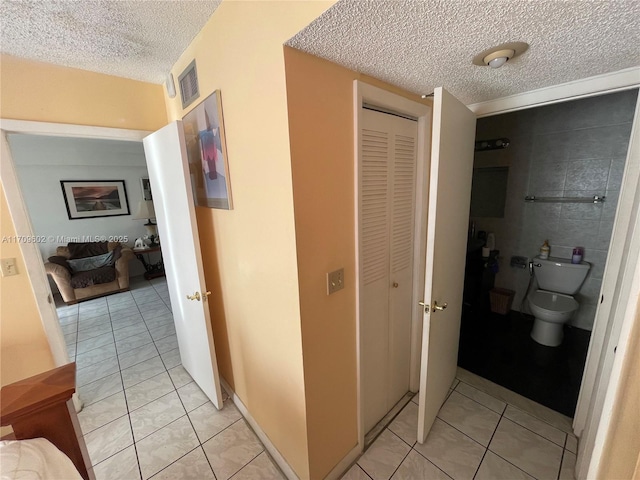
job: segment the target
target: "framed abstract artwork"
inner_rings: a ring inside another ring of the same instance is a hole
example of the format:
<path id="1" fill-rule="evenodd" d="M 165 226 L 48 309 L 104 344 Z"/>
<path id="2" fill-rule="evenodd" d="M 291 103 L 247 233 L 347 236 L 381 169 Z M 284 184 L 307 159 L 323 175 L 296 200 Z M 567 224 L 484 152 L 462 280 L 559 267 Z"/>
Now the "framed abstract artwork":
<path id="1" fill-rule="evenodd" d="M 224 209 L 233 209 L 223 120 L 220 91 L 216 90 L 183 118 L 183 125 L 193 192 L 196 206 Z"/>
<path id="2" fill-rule="evenodd" d="M 69 219 L 79 219 L 125 215 L 129 215 L 130 213 L 124 180 L 105 180 L 96 181 L 64 180 L 60 182 Z"/>

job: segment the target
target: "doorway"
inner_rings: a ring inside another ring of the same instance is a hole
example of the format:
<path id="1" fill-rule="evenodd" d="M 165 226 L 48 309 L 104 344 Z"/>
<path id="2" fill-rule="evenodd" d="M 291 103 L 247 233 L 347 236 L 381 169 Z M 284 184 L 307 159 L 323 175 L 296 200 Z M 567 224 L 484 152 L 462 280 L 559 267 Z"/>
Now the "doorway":
<path id="1" fill-rule="evenodd" d="M 491 212 L 482 205 L 490 205 L 493 191 L 483 192 L 474 184 L 471 219 L 477 232 L 470 240 L 467 257 L 466 303 L 462 325 L 459 361 L 460 366 L 570 417 L 574 417 L 596 311 L 599 302 L 625 164 L 638 90 L 628 90 L 478 119 L 476 142 L 508 137 L 510 146 L 501 149 L 477 151 L 474 160 L 475 171 L 486 173 L 499 169 L 508 169 L 508 179 L 501 194 L 506 198 L 502 215 L 481 212 Z M 514 256 L 532 259 L 547 238 L 552 246 L 551 256 L 570 259 L 574 247 L 583 247 L 585 260 L 591 264 L 589 275 L 575 298 L 581 306 L 565 328 L 565 340 L 560 347 L 545 347 L 534 342 L 529 335 L 533 321 L 525 295 L 537 288 L 535 279 L 530 276 L 525 262 L 511 261 Z M 491 312 L 489 290 L 494 286 L 515 291 L 512 311 L 506 315 Z M 478 231 L 495 233 L 497 252 L 488 260 L 483 260 L 477 239 Z M 605 203 L 562 203 L 563 198 L 589 198 L 594 195 L 606 196 Z M 528 195 L 552 198 L 546 203 L 526 203 L 523 198 Z"/>

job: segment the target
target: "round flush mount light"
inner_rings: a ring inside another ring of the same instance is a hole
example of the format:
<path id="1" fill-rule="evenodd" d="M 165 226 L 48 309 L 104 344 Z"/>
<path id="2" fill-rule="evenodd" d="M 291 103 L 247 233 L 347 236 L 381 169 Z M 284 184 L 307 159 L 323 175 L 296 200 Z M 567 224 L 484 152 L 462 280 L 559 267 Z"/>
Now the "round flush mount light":
<path id="1" fill-rule="evenodd" d="M 474 57 L 472 63 L 479 66 L 489 66 L 492 68 L 499 68 L 513 58 L 525 52 L 528 48 L 528 44 L 523 42 L 509 42 L 484 51 Z"/>

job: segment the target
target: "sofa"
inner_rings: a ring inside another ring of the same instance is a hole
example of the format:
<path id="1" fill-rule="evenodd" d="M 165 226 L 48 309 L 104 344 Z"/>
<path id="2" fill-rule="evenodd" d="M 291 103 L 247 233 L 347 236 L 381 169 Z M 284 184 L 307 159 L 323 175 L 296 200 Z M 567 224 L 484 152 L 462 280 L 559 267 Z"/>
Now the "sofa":
<path id="1" fill-rule="evenodd" d="M 45 271 L 55 282 L 65 303 L 70 305 L 86 300 L 110 294 L 129 290 L 129 261 L 135 257 L 131 249 L 117 242 L 104 242 L 71 243 L 57 248 L 56 255 L 49 258 L 45 265 Z"/>

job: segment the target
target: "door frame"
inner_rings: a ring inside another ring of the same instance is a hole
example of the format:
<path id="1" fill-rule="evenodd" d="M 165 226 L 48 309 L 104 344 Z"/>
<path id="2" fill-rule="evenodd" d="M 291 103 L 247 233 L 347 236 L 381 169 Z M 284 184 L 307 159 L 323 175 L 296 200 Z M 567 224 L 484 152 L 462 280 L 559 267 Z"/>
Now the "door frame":
<path id="1" fill-rule="evenodd" d="M 16 172 L 15 165 L 7 138 L 7 134 L 25 134 L 51 136 L 61 136 L 73 138 L 103 139 L 142 142 L 142 138 L 153 132 L 138 130 L 132 130 L 113 128 L 5 119 L 0 119 L 1 163 L 0 176 L 11 216 L 15 225 L 17 236 L 33 237 L 33 229 Z M 42 258 L 37 243 L 19 243 L 45 334 L 50 346 L 55 366 L 61 366 L 70 362 L 65 340 L 61 329 L 55 305 Z M 81 408 L 81 404 L 75 399 L 76 409 Z"/>
<path id="2" fill-rule="evenodd" d="M 640 307 L 629 304 L 629 298 L 637 299 L 640 294 L 640 284 L 631 267 L 640 263 L 640 192 L 637 187 L 640 176 L 640 98 L 639 93 L 616 215 L 600 294 L 604 296 L 604 302 L 598 304 L 572 429 L 580 439 L 575 472 L 579 480 L 596 477 L 602 459 L 606 437 L 611 426 L 612 411 L 619 399 L 622 369 L 627 359 L 630 336 L 633 326 L 640 321 Z M 639 88 L 640 66 L 475 104 L 467 106 L 480 118 L 521 110 Z"/>
<path id="3" fill-rule="evenodd" d="M 411 330 L 411 346 L 410 391 L 417 391 L 419 385 L 422 327 L 422 311 L 417 302 L 422 297 L 424 288 L 424 262 L 426 246 L 426 222 L 428 191 L 432 113 L 432 106 L 418 102 L 360 81 L 355 79 L 353 83 L 354 141 L 354 191 L 356 274 L 356 343 L 357 365 L 357 409 L 358 443 L 355 450 L 361 452 L 364 447 L 363 400 L 361 389 L 361 353 L 360 292 L 361 274 L 359 262 L 360 254 L 359 216 L 360 172 L 360 146 L 361 140 L 360 127 L 362 123 L 362 104 L 366 103 L 418 119 L 416 186 L 416 202 L 414 235 L 413 290 L 412 288 L 413 308 Z"/>

